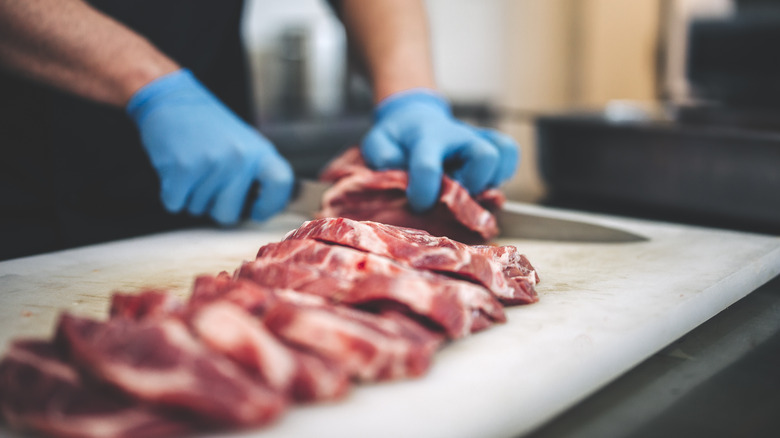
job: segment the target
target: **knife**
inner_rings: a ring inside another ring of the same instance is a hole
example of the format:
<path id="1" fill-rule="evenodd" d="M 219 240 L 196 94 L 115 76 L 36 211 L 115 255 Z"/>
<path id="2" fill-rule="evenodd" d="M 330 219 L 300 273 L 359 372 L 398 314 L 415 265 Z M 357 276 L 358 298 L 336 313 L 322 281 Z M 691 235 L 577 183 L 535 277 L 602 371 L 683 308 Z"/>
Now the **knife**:
<path id="1" fill-rule="evenodd" d="M 500 232 L 499 237 L 504 238 L 547 240 L 571 242 L 611 243 L 620 243 L 648 241 L 646 237 L 623 230 L 594 223 L 566 218 L 567 214 L 543 207 L 511 202 L 506 202 L 500 211 L 494 212 Z"/>
<path id="2" fill-rule="evenodd" d="M 332 182 L 324 182 L 315 180 L 303 179 L 297 179 L 293 191 L 292 198 L 285 211 L 312 217 L 320 209 L 325 191 L 332 186 Z"/>
<path id="3" fill-rule="evenodd" d="M 511 202 L 507 202 L 502 209 L 495 213 L 500 231 L 500 238 L 530 239 L 578 242 L 636 242 L 648 240 L 645 237 L 626 231 L 597 224 L 564 218 L 565 214 L 541 207 Z M 285 211 L 311 217 L 320 209 L 323 195 L 332 183 L 304 179 L 298 179 L 296 183 L 292 199 Z"/>
<path id="4" fill-rule="evenodd" d="M 284 211 L 312 217 L 320 209 L 323 196 L 325 192 L 332 184 L 315 180 L 303 179 L 296 179 L 290 201 Z M 260 184 L 254 181 L 248 192 L 242 209 L 241 220 L 249 220 L 251 217 L 251 210 L 253 205 L 260 195 Z"/>

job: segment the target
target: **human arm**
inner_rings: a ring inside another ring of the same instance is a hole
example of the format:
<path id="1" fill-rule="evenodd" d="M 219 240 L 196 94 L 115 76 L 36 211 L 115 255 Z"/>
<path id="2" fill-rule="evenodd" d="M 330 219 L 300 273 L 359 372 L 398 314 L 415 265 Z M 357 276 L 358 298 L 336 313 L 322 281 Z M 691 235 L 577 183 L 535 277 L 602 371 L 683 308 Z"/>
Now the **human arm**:
<path id="1" fill-rule="evenodd" d="M 292 188 L 292 169 L 267 140 L 235 115 L 190 74 L 137 33 L 79 0 L 0 0 L 0 66 L 28 78 L 94 101 L 126 109 L 137 126 L 145 149 L 160 178 L 162 202 L 172 212 L 186 210 L 195 215 L 208 214 L 221 224 L 237 222 L 252 181 L 260 181 L 261 195 L 252 208 L 252 217 L 260 221 L 280 210 L 286 203 Z"/>
<path id="2" fill-rule="evenodd" d="M 118 22 L 96 10 L 80 0 L 0 0 L 0 62 L 4 68 L 59 89 L 96 101 L 119 107 L 123 107 L 137 90 L 155 78 L 180 69 L 177 64 L 154 47 L 149 41 Z"/>
<path id="3" fill-rule="evenodd" d="M 455 119 L 447 102 L 436 90 L 431 57 L 426 14 L 422 0 L 342 0 L 341 15 L 346 27 L 350 43 L 356 50 L 371 81 L 376 107 L 375 116 L 376 122 L 360 146 L 366 161 L 374 168 L 403 168 L 409 170 L 409 183 L 407 193 L 411 206 L 418 211 L 429 209 L 437 200 L 445 166 L 456 164 L 452 176 L 466 187 L 474 195 L 489 187 L 497 186 L 512 176 L 516 169 L 518 157 L 518 147 L 511 138 L 495 131 L 471 127 Z"/>
<path id="4" fill-rule="evenodd" d="M 351 0 L 342 0 L 342 18 L 345 24 L 350 42 L 358 54 L 363 67 L 370 78 L 373 91 L 374 103 L 377 104 L 396 92 L 417 88 L 435 89 L 436 87 L 431 58 L 426 10 L 421 0 L 375 0 L 371 1 Z"/>

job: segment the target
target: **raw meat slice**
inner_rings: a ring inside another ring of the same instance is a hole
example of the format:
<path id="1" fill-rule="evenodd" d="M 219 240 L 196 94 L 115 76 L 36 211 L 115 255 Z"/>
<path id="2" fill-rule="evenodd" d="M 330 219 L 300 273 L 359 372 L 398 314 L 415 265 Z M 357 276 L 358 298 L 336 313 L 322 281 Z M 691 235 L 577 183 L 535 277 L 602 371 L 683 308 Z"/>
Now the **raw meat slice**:
<path id="1" fill-rule="evenodd" d="M 526 290 L 532 302 L 538 301 L 538 297 L 534 285 L 540 283 L 540 278 L 537 272 L 525 255 L 521 254 L 515 246 L 486 246 L 478 245 L 471 247 L 472 251 L 486 255 L 494 260 L 503 267 L 503 272 L 510 282 L 514 283 L 516 288 Z"/>
<path id="2" fill-rule="evenodd" d="M 506 197 L 502 191 L 494 188 L 486 190 L 479 194 L 474 198 L 479 205 L 490 212 L 494 212 L 502 208 L 506 201 Z"/>
<path id="3" fill-rule="evenodd" d="M 0 365 L 0 412 L 10 426 L 22 430 L 27 429 L 59 437 L 104 438 L 146 438 L 178 436 L 191 430 L 186 423 L 163 415 L 109 390 L 90 382 L 86 382 L 68 362 L 60 350 L 52 342 L 19 340 L 13 343 Z"/>
<path id="4" fill-rule="evenodd" d="M 318 358 L 285 345 L 268 331 L 257 316 L 262 314 L 267 306 L 267 301 L 274 299 L 271 290 L 247 281 L 234 281 L 225 271 L 215 277 L 203 275 L 196 279 L 191 297 L 186 306 L 181 305 L 169 295 L 156 291 L 146 291 L 135 295 L 115 294 L 112 298 L 112 314 L 119 314 L 136 319 L 173 316 L 182 318 L 205 345 L 231 359 L 251 375 L 259 379 L 275 390 L 285 394 L 299 402 L 336 399 L 345 395 L 349 388 L 349 379 L 345 372 L 324 359 Z M 164 313 L 168 308 L 173 313 Z M 161 303 L 176 303 L 171 305 Z"/>
<path id="5" fill-rule="evenodd" d="M 299 402 L 307 402 L 338 399 L 346 395 L 350 388 L 349 375 L 333 361 L 296 348 L 294 352 L 298 361 L 299 368 L 295 378 L 290 392 L 293 399 Z"/>
<path id="6" fill-rule="evenodd" d="M 112 294 L 109 312 L 111 318 L 118 317 L 122 317 L 136 320 L 140 320 L 147 317 L 164 317 L 174 313 L 183 311 L 183 304 L 171 294 L 158 290 L 147 290 L 134 294 L 128 293 L 116 293 Z"/>
<path id="7" fill-rule="evenodd" d="M 287 289 L 276 291 L 278 300 L 297 306 L 325 308 L 347 319 L 354 320 L 380 331 L 389 335 L 402 337 L 414 343 L 426 351 L 434 352 L 445 341 L 445 337 L 439 333 L 431 331 L 418 322 L 403 313 L 391 308 L 385 309 L 378 314 L 348 307 L 331 304 L 326 298 L 316 295 L 307 294 Z"/>
<path id="8" fill-rule="evenodd" d="M 295 356 L 297 361 L 297 369 L 290 390 L 290 394 L 293 399 L 300 402 L 335 399 L 344 396 L 350 388 L 349 375 L 330 360 L 310 354 L 293 346 L 287 345 Z M 190 306 L 197 306 L 215 300 L 219 300 L 232 303 L 242 308 L 256 317 L 261 317 L 267 309 L 277 298 L 273 290 L 243 279 L 233 280 L 225 271 L 215 277 L 207 276 L 201 276 L 196 279 L 194 290 L 191 297 Z"/>
<path id="9" fill-rule="evenodd" d="M 357 148 L 352 148 L 336 159 L 322 172 L 320 179 L 336 183 L 323 195 L 323 206 L 317 217 L 346 217 L 357 220 L 365 220 L 425 230 L 436 236 L 446 236 L 465 243 L 484 243 L 499 234 L 495 218 L 488 209 L 499 209 L 506 198 L 496 189 L 490 189 L 477 197 L 485 202 L 484 206 L 470 196 L 462 186 L 447 176 L 443 176 L 439 202 L 430 210 L 421 214 L 414 213 L 408 205 L 405 191 L 408 184 L 408 175 L 406 171 L 398 170 L 374 171 L 366 166 Z"/>
<path id="10" fill-rule="evenodd" d="M 266 325 L 276 334 L 287 341 L 320 356 L 328 358 L 344 369 L 351 376 L 360 381 L 377 381 L 417 376 L 421 375 L 429 368 L 432 356 L 443 340 L 442 336 L 436 336 L 402 315 L 380 316 L 341 306 L 332 305 L 321 297 L 286 290 L 279 292 L 279 298 L 268 311 L 265 318 Z"/>
<path id="11" fill-rule="evenodd" d="M 437 272 L 468 280 L 480 284 L 488 289 L 505 304 L 529 303 L 538 300 L 532 285 L 529 290 L 527 283 L 510 282 L 506 276 L 501 257 L 496 257 L 496 253 L 480 249 L 443 237 L 433 236 L 425 231 L 389 225 L 368 221 L 361 222 L 345 218 L 324 218 L 307 222 L 297 229 L 287 234 L 285 240 L 307 238 L 346 246 L 390 258 L 397 262 L 414 268 Z"/>
<path id="12" fill-rule="evenodd" d="M 471 251 L 482 254 L 491 258 L 501 265 L 509 278 L 523 278 L 533 284 L 537 284 L 541 281 L 538 272 L 531 264 L 525 255 L 520 253 L 517 247 L 511 245 L 503 246 L 477 245 L 469 247 Z"/>
<path id="13" fill-rule="evenodd" d="M 412 376 L 422 375 L 429 368 L 432 358 L 435 353 L 442 345 L 446 339 L 441 333 L 433 332 L 427 329 L 422 325 L 401 312 L 390 309 L 383 311 L 379 314 L 382 318 L 377 322 L 380 329 L 391 334 L 397 335 L 413 342 L 416 346 L 416 353 L 407 357 L 406 369 L 413 371 L 406 373 Z"/>
<path id="14" fill-rule="evenodd" d="M 257 375 L 273 389 L 289 395 L 298 401 L 308 401 L 338 398 L 346 394 L 349 387 L 348 377 L 343 371 L 315 357 L 294 350 L 286 346 L 272 334 L 260 320 L 228 300 L 221 299 L 198 307 L 189 321 L 201 340 L 214 350 L 225 354 L 253 374 Z"/>
<path id="15" fill-rule="evenodd" d="M 436 236 L 446 236 L 465 243 L 484 243 L 498 235 L 498 229 L 494 215 L 479 205 L 463 187 L 447 177 L 443 177 L 439 200 L 433 208 L 423 213 L 415 213 L 410 209 L 406 195 L 406 188 L 408 184 L 408 174 L 404 171 L 394 170 L 354 173 L 341 179 L 328 189 L 323 196 L 323 205 L 316 217 L 346 217 L 358 220 L 368 220 L 411 228 L 423 229 Z"/>
<path id="16" fill-rule="evenodd" d="M 261 316 L 275 296 L 272 289 L 246 280 L 239 279 L 235 280 L 224 271 L 215 277 L 205 275 L 197 277 L 188 305 L 191 308 L 217 300 L 225 300 L 237 305 L 246 311 L 256 316 Z"/>
<path id="17" fill-rule="evenodd" d="M 97 378 L 140 400 L 154 404 L 197 414 L 216 423 L 235 426 L 263 425 L 275 419 L 285 408 L 284 397 L 272 391 L 250 377 L 228 359 L 207 349 L 194 338 L 182 321 L 176 318 L 149 318 L 139 321 L 118 317 L 102 322 L 72 316 L 66 313 L 59 319 L 58 336 L 67 343 L 71 357 L 81 367 Z"/>
<path id="18" fill-rule="evenodd" d="M 228 357 L 275 390 L 285 393 L 290 389 L 297 366 L 293 353 L 273 337 L 256 318 L 251 317 L 243 308 L 223 299 L 219 299 L 222 292 L 217 285 L 224 282 L 225 277 L 217 278 L 203 276 L 197 279 L 195 289 L 199 295 L 193 295 L 189 306 L 185 309 L 169 294 L 157 291 L 145 291 L 138 294 L 127 294 L 115 293 L 112 297 L 110 316 L 115 317 L 119 315 L 136 320 L 155 317 L 180 317 L 189 325 L 200 341 L 213 350 L 223 354 Z M 203 285 L 208 279 L 212 279 L 212 285 Z"/>
<path id="19" fill-rule="evenodd" d="M 284 393 L 288 392 L 296 372 L 297 364 L 293 353 L 276 339 L 257 318 L 254 318 L 241 308 L 225 300 L 218 300 L 195 309 L 189 321 L 199 339 L 212 349 L 221 353 L 230 358 L 260 378 L 273 389 Z"/>
<path id="20" fill-rule="evenodd" d="M 416 270 L 394 262 L 390 259 L 350 248 L 326 244 L 310 239 L 294 239 L 266 245 L 260 249 L 256 261 L 244 263 L 236 275 L 268 287 L 282 287 L 326 297 L 336 303 L 382 308 L 385 303 L 401 304 L 411 312 L 443 328 L 450 338 L 460 338 L 471 332 L 483 329 L 495 322 L 505 322 L 505 316 L 502 306 L 488 290 L 472 283 L 425 271 Z"/>
<path id="21" fill-rule="evenodd" d="M 218 302 L 230 301 L 239 305 L 247 302 L 255 309 L 254 303 L 263 301 L 262 318 L 268 327 L 268 319 L 278 318 L 280 304 L 289 313 L 295 313 L 297 308 L 304 308 L 311 314 L 312 309 L 318 309 L 329 314 L 334 322 L 333 326 L 316 326 L 315 332 L 326 330 L 338 330 L 351 327 L 369 337 L 373 336 L 377 343 L 376 348 L 380 353 L 374 360 L 383 365 L 374 365 L 358 377 L 352 365 L 344 367 L 344 363 L 352 364 L 351 359 L 356 352 L 347 352 L 345 357 L 317 354 L 318 349 L 326 347 L 308 345 L 306 340 L 293 340 L 280 336 L 287 344 L 296 348 L 304 362 L 298 364 L 303 366 L 295 380 L 293 393 L 300 399 L 320 398 L 333 398 L 342 395 L 346 389 L 345 371 L 363 380 L 373 380 L 390 377 L 377 374 L 377 369 L 391 368 L 396 370 L 391 376 L 402 377 L 422 374 L 429 366 L 431 357 L 444 340 L 442 336 L 429 331 L 417 323 L 399 314 L 386 314 L 378 315 L 341 306 L 333 306 L 325 298 L 315 295 L 301 294 L 290 290 L 274 289 L 240 279 L 232 281 L 223 276 L 216 278 L 199 278 L 197 282 L 203 290 L 199 296 L 217 297 Z M 404 355 L 391 354 L 384 352 L 390 345 L 405 343 Z M 207 288 L 220 289 L 220 292 L 205 292 Z M 387 343 L 386 337 L 392 337 L 392 343 Z M 337 336 L 333 334 L 318 334 L 322 336 Z M 304 325 L 312 322 L 304 321 Z"/>

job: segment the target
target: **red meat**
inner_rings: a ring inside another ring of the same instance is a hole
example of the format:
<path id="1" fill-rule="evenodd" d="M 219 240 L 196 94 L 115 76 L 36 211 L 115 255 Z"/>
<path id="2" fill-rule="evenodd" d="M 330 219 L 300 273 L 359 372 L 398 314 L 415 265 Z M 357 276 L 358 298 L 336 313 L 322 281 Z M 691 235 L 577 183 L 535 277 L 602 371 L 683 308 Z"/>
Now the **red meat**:
<path id="1" fill-rule="evenodd" d="M 514 247 L 503 249 L 495 247 L 474 247 L 443 237 L 436 237 L 424 231 L 367 221 L 361 222 L 344 218 L 325 218 L 307 222 L 286 236 L 285 240 L 307 238 L 350 247 L 374 254 L 390 258 L 399 263 L 413 268 L 441 273 L 474 282 L 487 288 L 505 304 L 531 303 L 538 299 L 532 283 L 517 281 L 517 276 L 508 276 L 512 271 L 506 268 L 517 265 L 516 260 L 502 254 L 510 254 L 521 257 Z M 535 272 L 531 266 L 527 264 L 531 274 Z M 496 248 L 495 252 L 487 248 Z"/>
<path id="2" fill-rule="evenodd" d="M 65 314 L 60 319 L 58 327 L 60 337 L 67 343 L 71 357 L 85 371 L 137 399 L 152 404 L 196 414 L 219 424 L 244 426 L 266 424 L 281 414 L 285 407 L 284 398 L 253 379 L 226 358 L 206 348 L 193 337 L 183 322 L 176 318 L 149 318 L 139 321 L 119 317 L 103 322 L 80 318 Z"/>
<path id="3" fill-rule="evenodd" d="M 410 268 L 387 258 L 341 246 L 329 245 L 310 239 L 293 239 L 267 245 L 259 249 L 257 260 L 243 264 L 237 275 L 268 287 L 282 287 L 326 297 L 333 302 L 372 308 L 400 307 L 441 327 L 450 338 L 458 338 L 505 320 L 502 306 L 488 290 L 481 286 L 442 275 Z"/>
<path id="4" fill-rule="evenodd" d="M 367 220 L 399 226 L 425 230 L 436 236 L 444 236 L 466 243 L 483 243 L 497 236 L 498 230 L 495 217 L 489 209 L 494 210 L 502 206 L 505 199 L 498 189 L 491 189 L 478 196 L 476 200 L 459 184 L 447 176 L 443 177 L 439 199 L 432 209 L 424 213 L 415 213 L 409 207 L 405 192 L 408 184 L 408 175 L 406 171 L 398 170 L 374 171 L 366 166 L 357 148 L 352 148 L 336 159 L 321 173 L 321 180 L 336 182 L 323 196 L 323 206 L 317 217 L 345 217 L 357 220 Z M 479 200 L 484 200 L 484 206 L 479 204 Z"/>
<path id="5" fill-rule="evenodd" d="M 61 348 L 57 348 L 52 342 L 20 340 L 13 343 L 0 365 L 0 410 L 9 425 L 15 428 L 32 430 L 59 437 L 102 438 L 146 438 L 178 436 L 192 429 L 187 423 L 162 414 L 132 399 L 120 396 L 109 389 L 84 380 L 77 370 L 68 362 Z"/>

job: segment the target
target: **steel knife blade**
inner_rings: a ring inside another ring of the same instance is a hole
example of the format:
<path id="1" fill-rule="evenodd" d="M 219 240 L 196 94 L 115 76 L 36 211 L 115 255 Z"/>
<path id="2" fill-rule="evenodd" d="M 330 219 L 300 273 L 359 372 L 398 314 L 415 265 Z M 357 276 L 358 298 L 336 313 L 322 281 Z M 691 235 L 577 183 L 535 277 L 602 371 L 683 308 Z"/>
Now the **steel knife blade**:
<path id="1" fill-rule="evenodd" d="M 307 179 L 297 179 L 291 201 L 288 205 L 285 211 L 312 217 L 320 208 L 322 203 L 322 199 L 325 192 L 333 183 Z"/>
<path id="2" fill-rule="evenodd" d="M 333 184 L 315 180 L 305 179 L 297 179 L 294 184 L 291 200 L 284 211 L 304 215 L 313 218 L 315 213 L 320 209 L 324 192 Z M 256 181 L 250 188 L 242 210 L 241 217 L 244 221 L 251 218 L 251 208 L 260 196 L 260 185 Z"/>
<path id="3" fill-rule="evenodd" d="M 548 240 L 572 242 L 611 243 L 634 242 L 648 241 L 646 237 L 624 230 L 594 223 L 568 218 L 563 214 L 539 206 L 528 206 L 517 203 L 507 202 L 502 209 L 495 213 L 500 232 L 499 238 L 507 238 Z"/>

